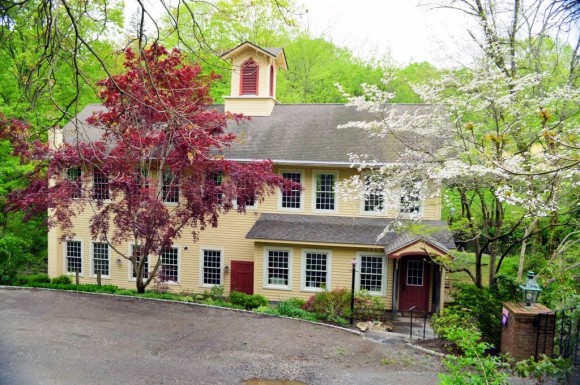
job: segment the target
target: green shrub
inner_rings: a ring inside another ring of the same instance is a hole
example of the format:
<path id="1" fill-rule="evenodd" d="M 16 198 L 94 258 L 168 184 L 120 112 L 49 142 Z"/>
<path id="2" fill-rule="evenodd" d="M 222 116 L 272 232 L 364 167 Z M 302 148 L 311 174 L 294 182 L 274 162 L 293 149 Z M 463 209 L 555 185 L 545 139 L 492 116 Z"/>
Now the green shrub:
<path id="1" fill-rule="evenodd" d="M 477 326 L 475 322 L 472 318 L 471 312 L 455 307 L 446 307 L 438 314 L 432 314 L 431 324 L 436 335 L 440 338 L 449 339 L 449 333 L 459 327 L 464 329 L 477 330 Z"/>
<path id="2" fill-rule="evenodd" d="M 443 361 L 449 372 L 439 374 L 440 384 L 445 385 L 474 384 L 472 385 L 502 385 L 507 384 L 508 374 L 502 370 L 502 364 L 499 357 L 486 355 L 486 352 L 490 349 L 491 345 L 481 341 L 481 333 L 477 332 L 472 329 L 456 328 L 450 328 L 447 334 L 447 338 L 458 346 L 464 354 L 460 356 L 451 356 L 444 359 Z"/>
<path id="3" fill-rule="evenodd" d="M 304 306 L 306 302 L 305 300 L 301 298 L 292 297 L 282 301 L 287 305 L 296 308 L 300 308 L 301 310 Z"/>
<path id="4" fill-rule="evenodd" d="M 559 384 L 565 384 L 568 374 L 573 369 L 573 364 L 570 359 L 558 358 L 553 358 L 543 355 L 537 363 L 533 357 L 526 360 L 518 362 L 515 367 L 515 371 L 520 377 L 533 379 L 537 385 L 541 385 L 555 382 Z"/>
<path id="5" fill-rule="evenodd" d="M 72 280 L 70 276 L 65 275 L 61 275 L 61 276 L 53 278 L 50 281 L 51 284 L 72 284 Z"/>
<path id="6" fill-rule="evenodd" d="M 132 296 L 136 295 L 137 294 L 136 290 L 120 289 L 115 292 L 115 294 L 119 295 Z"/>
<path id="7" fill-rule="evenodd" d="M 60 290 L 75 291 L 85 292 L 104 293 L 115 294 L 119 289 L 116 285 L 105 285 L 99 286 L 95 284 L 83 284 L 79 285 L 71 284 L 57 284 L 38 282 L 31 282 L 25 285 L 27 287 L 34 287 L 56 289 Z"/>
<path id="8" fill-rule="evenodd" d="M 330 291 L 326 290 L 316 294 L 309 299 L 304 306 L 305 310 L 326 315 L 327 319 L 331 320 L 335 318 L 346 316 L 349 311 L 351 292 L 343 288 L 337 288 Z"/>
<path id="9" fill-rule="evenodd" d="M 236 305 L 248 310 L 254 309 L 259 307 L 268 305 L 268 299 L 262 295 L 257 294 L 251 295 L 245 293 L 233 291 L 230 295 L 229 299 L 232 304 Z"/>
<path id="10" fill-rule="evenodd" d="M 49 274 L 40 273 L 42 274 L 22 275 L 18 275 L 14 281 L 15 284 L 18 285 L 25 286 L 29 284 L 38 283 L 50 283 L 50 279 L 48 275 Z"/>
<path id="11" fill-rule="evenodd" d="M 384 320 L 385 307 L 385 303 L 381 296 L 374 296 L 370 295 L 367 291 L 360 291 L 355 294 L 355 299 L 354 303 L 355 311 L 355 318 L 359 320 L 365 321 L 378 320 Z"/>
<path id="12" fill-rule="evenodd" d="M 25 270 L 28 265 L 34 261 L 35 257 L 31 252 L 32 246 L 30 242 L 15 235 L 8 233 L 0 237 L 0 284 L 14 284 L 21 285 L 24 283 L 15 283 L 18 272 Z"/>
<path id="13" fill-rule="evenodd" d="M 502 300 L 496 296 L 493 290 L 486 288 L 478 288 L 472 285 L 458 285 L 454 297 L 454 302 L 453 306 L 458 312 L 467 309 L 470 311 L 472 318 L 477 322 L 477 328 L 480 332 L 484 341 L 490 343 L 496 347 L 499 347 L 501 335 L 501 322 Z"/>
<path id="14" fill-rule="evenodd" d="M 210 299 L 214 301 L 223 300 L 224 298 L 224 289 L 223 285 L 215 285 L 209 290 L 204 290 L 203 297 L 204 301 L 206 299 Z"/>

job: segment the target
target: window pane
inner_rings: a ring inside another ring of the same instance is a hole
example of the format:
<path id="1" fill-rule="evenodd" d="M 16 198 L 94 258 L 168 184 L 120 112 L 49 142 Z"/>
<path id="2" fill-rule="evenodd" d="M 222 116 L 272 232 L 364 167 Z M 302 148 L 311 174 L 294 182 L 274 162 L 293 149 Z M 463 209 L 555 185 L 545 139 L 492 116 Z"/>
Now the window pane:
<path id="1" fill-rule="evenodd" d="M 327 269 L 327 253 L 306 253 L 305 280 L 305 286 L 308 288 L 321 288 L 326 287 Z"/>
<path id="2" fill-rule="evenodd" d="M 167 281 L 178 282 L 178 272 L 179 274 L 178 265 L 178 248 L 172 248 L 174 247 L 164 250 L 161 256 L 162 261 L 161 274 L 163 279 Z"/>
<path id="3" fill-rule="evenodd" d="M 299 188 L 289 190 L 287 191 L 282 191 L 282 199 L 281 206 L 284 208 L 288 208 L 299 209 L 301 206 L 301 192 Z M 281 174 L 283 178 L 297 183 L 301 183 L 301 173 L 297 172 L 285 172 Z"/>
<path id="4" fill-rule="evenodd" d="M 162 194 L 164 202 L 173 203 L 179 203 L 179 190 L 177 177 L 169 170 L 167 169 L 163 171 L 163 177 Z"/>
<path id="5" fill-rule="evenodd" d="M 335 210 L 335 174 L 316 174 L 316 210 Z"/>
<path id="6" fill-rule="evenodd" d="M 102 171 L 98 169 L 94 169 L 93 176 L 93 199 L 101 200 L 105 200 L 110 199 L 109 187 L 109 183 L 108 178 Z"/>
<path id="7" fill-rule="evenodd" d="M 93 243 L 93 272 L 95 275 L 100 271 L 102 275 L 109 276 L 109 248 L 107 243 Z"/>
<path id="8" fill-rule="evenodd" d="M 209 285 L 221 285 L 221 250 L 204 250 L 203 265 L 203 283 Z"/>
<path id="9" fill-rule="evenodd" d="M 273 250 L 268 250 L 268 284 L 288 286 L 289 280 L 289 252 L 285 251 Z"/>
<path id="10" fill-rule="evenodd" d="M 214 195 L 215 201 L 216 199 L 217 204 L 221 205 L 222 204 L 223 194 L 221 191 L 220 187 L 222 183 L 223 176 L 222 172 L 211 172 L 208 177 L 209 181 L 213 183 L 213 186 L 212 186 L 215 190 Z"/>
<path id="11" fill-rule="evenodd" d="M 400 200 L 400 213 L 418 213 L 420 210 L 421 199 L 420 195 L 420 191 L 416 184 L 416 181 L 407 181 L 402 184 L 402 192 Z"/>
<path id="12" fill-rule="evenodd" d="M 416 286 L 423 286 L 424 261 L 411 260 L 407 260 L 407 285 Z"/>
<path id="13" fill-rule="evenodd" d="M 67 169 L 67 176 L 69 181 L 73 183 L 72 189 L 69 195 L 73 198 L 81 198 L 82 188 L 81 169 L 77 167 Z"/>
<path id="14" fill-rule="evenodd" d="M 365 191 L 364 212 L 379 212 L 384 210 L 384 191 L 380 183 L 375 183 L 373 186 L 373 178 L 370 176 L 365 176 Z"/>
<path id="15" fill-rule="evenodd" d="M 360 290 L 366 290 L 372 292 L 382 292 L 383 259 L 383 257 L 379 256 L 361 256 L 360 277 Z"/>
<path id="16" fill-rule="evenodd" d="M 149 274 L 149 271 L 148 256 L 145 256 L 145 259 L 143 269 L 143 278 L 148 278 Z M 142 256 L 140 251 L 139 250 L 135 251 L 135 245 L 131 245 L 131 252 L 133 253 L 137 253 L 137 261 L 139 261 Z M 131 266 L 131 270 L 132 278 L 136 279 L 136 274 L 134 270 L 132 264 Z"/>
<path id="17" fill-rule="evenodd" d="M 82 270 L 81 260 L 82 262 L 81 247 L 81 241 L 67 241 L 66 246 L 66 254 L 67 268 L 67 272 L 72 273 L 79 272 L 79 274 Z"/>

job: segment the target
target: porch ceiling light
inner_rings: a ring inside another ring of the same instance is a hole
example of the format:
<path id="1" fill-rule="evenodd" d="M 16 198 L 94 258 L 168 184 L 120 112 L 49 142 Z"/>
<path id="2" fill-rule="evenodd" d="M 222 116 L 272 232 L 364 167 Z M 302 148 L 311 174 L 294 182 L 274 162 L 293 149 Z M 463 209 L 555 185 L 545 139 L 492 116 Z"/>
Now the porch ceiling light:
<path id="1" fill-rule="evenodd" d="M 535 273 L 532 271 L 528 271 L 528 279 L 525 285 L 520 285 L 523 295 L 523 300 L 526 306 L 530 307 L 535 304 L 539 293 L 541 289 L 535 279 Z"/>

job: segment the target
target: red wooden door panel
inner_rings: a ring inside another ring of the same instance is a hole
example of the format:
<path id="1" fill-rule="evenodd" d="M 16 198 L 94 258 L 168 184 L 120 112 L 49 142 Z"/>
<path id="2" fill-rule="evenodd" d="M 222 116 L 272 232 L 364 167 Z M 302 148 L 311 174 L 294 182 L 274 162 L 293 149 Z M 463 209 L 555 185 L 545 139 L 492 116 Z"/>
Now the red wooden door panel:
<path id="1" fill-rule="evenodd" d="M 231 261 L 231 268 L 232 272 L 231 277 L 231 291 L 235 291 L 242 292 L 249 294 L 253 294 L 254 280 L 254 263 L 247 261 Z"/>
<path id="2" fill-rule="evenodd" d="M 407 311 L 414 306 L 424 312 L 428 311 L 430 279 L 430 264 L 425 262 L 423 257 L 403 257 L 400 280 L 400 286 L 399 311 Z"/>

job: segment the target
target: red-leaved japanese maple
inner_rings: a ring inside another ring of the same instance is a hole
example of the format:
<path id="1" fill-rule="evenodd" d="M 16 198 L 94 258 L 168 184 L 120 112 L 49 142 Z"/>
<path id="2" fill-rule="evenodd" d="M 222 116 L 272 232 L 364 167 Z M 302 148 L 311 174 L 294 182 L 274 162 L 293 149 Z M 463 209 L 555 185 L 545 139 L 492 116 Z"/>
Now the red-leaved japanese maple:
<path id="1" fill-rule="evenodd" d="M 94 240 L 108 242 L 116 253 L 132 262 L 138 292 L 142 292 L 162 270 L 161 257 L 147 274 L 145 259 L 138 256 L 159 255 L 177 239 L 188 233 L 196 240 L 199 232 L 208 226 L 217 226 L 219 215 L 234 208 L 234 201 L 238 211 L 243 212 L 247 204 L 260 199 L 277 188 L 295 188 L 273 173 L 271 161 L 240 163 L 224 159 L 219 152 L 233 143 L 236 135 L 226 132 L 227 121 L 244 119 L 241 115 L 225 114 L 211 108 L 210 85 L 215 75 L 203 75 L 200 66 L 185 64 L 179 50 L 168 50 L 156 44 L 137 55 L 129 48 L 125 53 L 125 73 L 108 78 L 98 83 L 102 88 L 100 95 L 105 108 L 87 120 L 101 134 L 100 139 L 89 142 L 69 141 L 55 148 L 38 139 L 31 141 L 26 124 L 0 117 L 0 130 L 2 137 L 10 139 L 16 155 L 34 165 L 27 188 L 10 195 L 11 208 L 35 213 L 49 209 L 49 226 L 59 226 L 65 240 L 74 234 L 74 220 L 81 212 L 90 213 L 90 232 Z M 118 247 L 122 242 L 135 245 L 130 254 Z M 101 179 L 97 183 L 95 173 Z"/>

